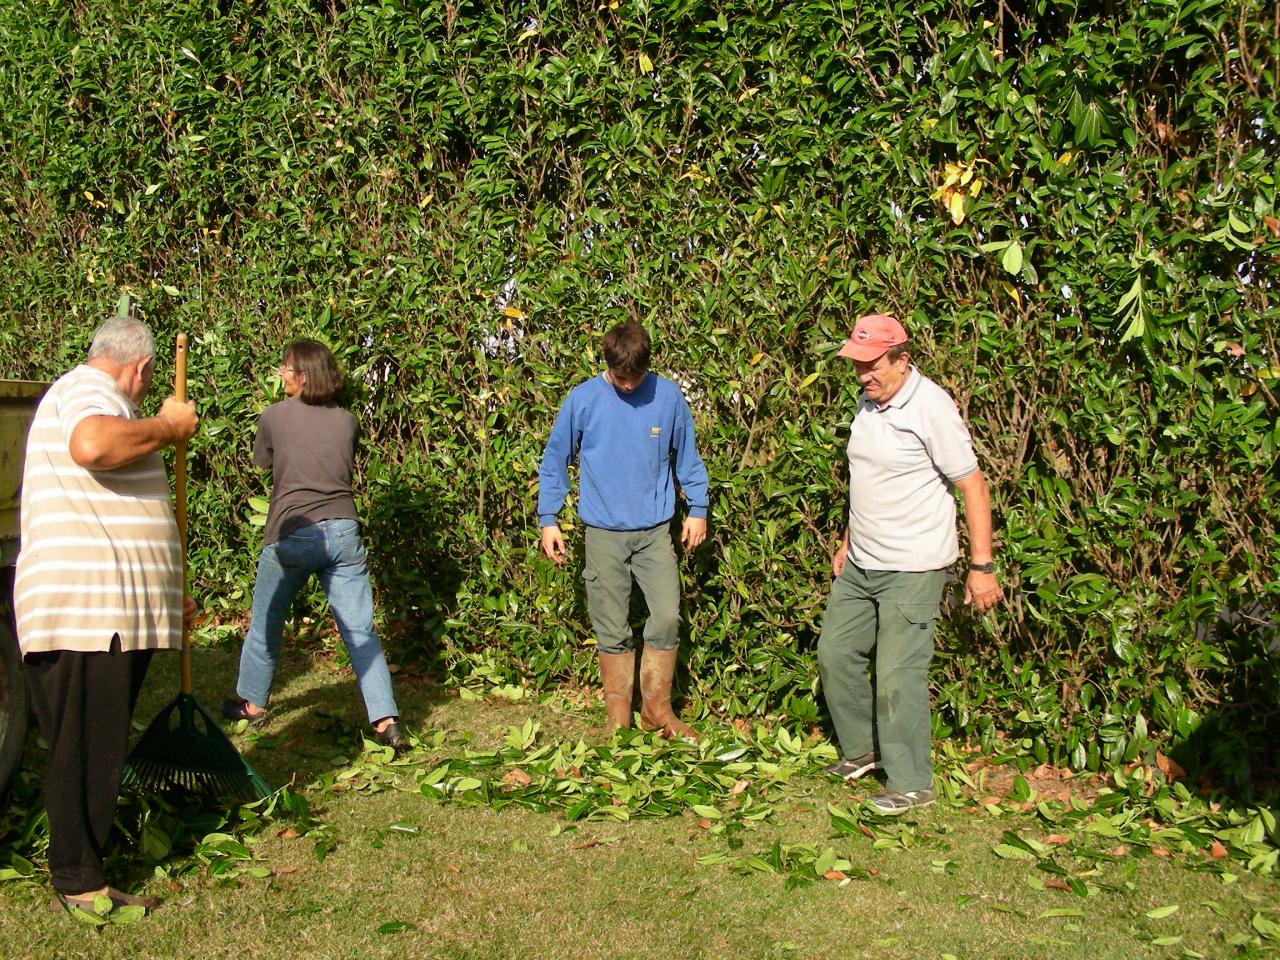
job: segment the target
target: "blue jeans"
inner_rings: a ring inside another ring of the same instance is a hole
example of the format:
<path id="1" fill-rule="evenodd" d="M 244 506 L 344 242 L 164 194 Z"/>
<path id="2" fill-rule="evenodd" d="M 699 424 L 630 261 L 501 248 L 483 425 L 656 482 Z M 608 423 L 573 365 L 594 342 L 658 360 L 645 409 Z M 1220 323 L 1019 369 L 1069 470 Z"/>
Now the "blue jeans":
<path id="1" fill-rule="evenodd" d="M 264 545 L 257 568 L 250 625 L 242 647 L 237 693 L 242 698 L 262 707 L 267 705 L 280 652 L 283 626 L 294 598 L 311 574 L 316 574 L 324 590 L 353 667 L 370 722 L 399 714 L 391 689 L 390 676 L 373 621 L 373 601 L 358 521 L 332 518 L 300 528 L 275 543 Z"/>

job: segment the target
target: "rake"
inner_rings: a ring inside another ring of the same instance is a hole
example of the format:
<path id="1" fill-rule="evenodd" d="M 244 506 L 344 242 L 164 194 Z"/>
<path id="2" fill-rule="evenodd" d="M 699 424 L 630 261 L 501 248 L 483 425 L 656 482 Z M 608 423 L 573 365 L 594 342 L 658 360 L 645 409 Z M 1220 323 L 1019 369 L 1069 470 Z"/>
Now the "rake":
<path id="1" fill-rule="evenodd" d="M 199 704 L 192 694 L 189 632 L 184 619 L 181 644 L 180 689 L 178 697 L 157 715 L 127 758 L 121 784 L 152 792 L 173 789 L 210 797 L 253 801 L 271 794 L 270 787 L 239 754 L 223 732 L 218 721 Z M 181 547 L 184 606 L 187 593 L 186 441 L 177 442 L 175 458 L 176 517 Z M 175 397 L 182 402 L 186 399 L 187 334 L 177 335 L 175 363 Z"/>

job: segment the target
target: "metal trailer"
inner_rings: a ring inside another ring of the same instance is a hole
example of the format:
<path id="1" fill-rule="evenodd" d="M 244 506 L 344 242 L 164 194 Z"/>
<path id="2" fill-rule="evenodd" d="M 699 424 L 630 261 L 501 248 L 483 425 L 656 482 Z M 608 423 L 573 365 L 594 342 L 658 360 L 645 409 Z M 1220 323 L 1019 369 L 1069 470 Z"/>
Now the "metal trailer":
<path id="1" fill-rule="evenodd" d="M 14 571 L 19 545 L 19 499 L 23 470 L 26 437 L 36 406 L 49 385 L 41 382 L 0 380 L 0 795 L 6 791 L 13 770 L 17 767 L 26 739 L 29 708 L 14 624 L 13 597 Z"/>

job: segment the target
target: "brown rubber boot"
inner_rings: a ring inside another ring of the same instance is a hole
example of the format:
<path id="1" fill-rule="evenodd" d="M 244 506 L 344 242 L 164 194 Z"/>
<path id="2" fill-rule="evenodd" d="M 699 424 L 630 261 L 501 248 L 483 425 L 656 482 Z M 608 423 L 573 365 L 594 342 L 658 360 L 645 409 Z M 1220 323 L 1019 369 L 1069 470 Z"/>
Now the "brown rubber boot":
<path id="1" fill-rule="evenodd" d="M 600 669 L 606 708 L 606 724 L 603 735 L 609 738 L 617 728 L 629 728 L 631 724 L 635 663 L 635 651 L 627 651 L 619 654 L 599 654 Z"/>
<path id="2" fill-rule="evenodd" d="M 642 726 L 648 729 L 658 729 L 665 738 L 681 738 L 700 739 L 699 733 L 675 716 L 670 700 L 677 655 L 677 648 L 661 650 L 646 646 L 641 659 L 640 679 L 643 704 L 640 717 Z"/>

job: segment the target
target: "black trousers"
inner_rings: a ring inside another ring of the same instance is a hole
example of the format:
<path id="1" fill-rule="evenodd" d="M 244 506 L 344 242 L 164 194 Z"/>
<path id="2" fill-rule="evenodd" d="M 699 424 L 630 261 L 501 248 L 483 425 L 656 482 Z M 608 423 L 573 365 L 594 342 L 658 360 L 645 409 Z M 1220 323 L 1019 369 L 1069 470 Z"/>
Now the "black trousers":
<path id="1" fill-rule="evenodd" d="M 103 860 L 113 822 L 130 729 L 131 717 L 154 650 L 121 652 L 118 634 L 109 651 L 89 653 L 66 651 L 29 654 L 24 659 L 27 680 L 40 731 L 50 750 L 45 792 L 50 834 L 48 856 L 52 886 L 56 892 L 70 896 L 106 886 Z"/>

